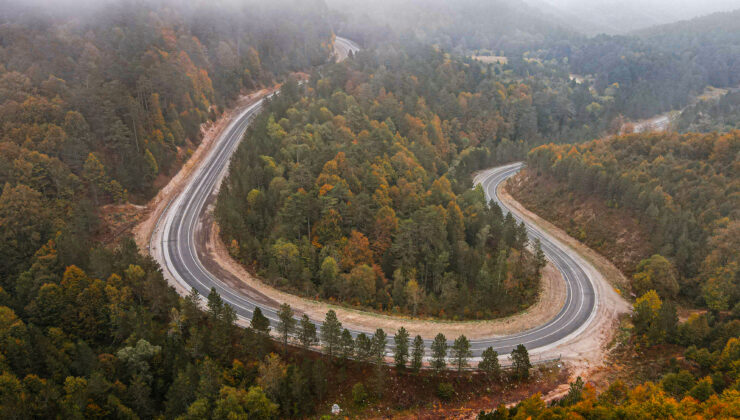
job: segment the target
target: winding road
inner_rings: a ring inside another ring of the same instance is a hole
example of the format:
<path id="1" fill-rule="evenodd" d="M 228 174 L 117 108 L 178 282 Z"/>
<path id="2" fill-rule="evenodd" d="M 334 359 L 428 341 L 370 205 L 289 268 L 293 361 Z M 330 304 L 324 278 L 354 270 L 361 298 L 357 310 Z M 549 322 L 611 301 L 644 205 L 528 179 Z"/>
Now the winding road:
<path id="1" fill-rule="evenodd" d="M 234 118 L 190 177 L 178 195 L 173 198 L 159 217 L 150 239 L 149 252 L 161 265 L 166 278 L 182 293 L 194 288 L 205 297 L 213 287 L 220 294 L 224 301 L 233 306 L 241 322 L 251 319 L 254 308 L 258 305 L 274 325 L 277 320 L 277 310 L 280 303 L 255 289 L 247 287 L 229 271 L 220 267 L 218 262 L 208 256 L 207 243 L 203 238 L 210 234 L 213 221 L 211 214 L 219 186 L 228 170 L 230 160 L 251 121 L 261 111 L 263 100 L 259 100 L 245 109 Z M 596 288 L 583 259 L 573 256 L 569 247 L 525 220 L 530 238 L 539 238 L 546 256 L 562 274 L 566 284 L 566 302 L 556 316 L 538 327 L 514 334 L 494 336 L 470 341 L 474 360 L 488 347 L 492 347 L 501 354 L 508 354 L 517 344 L 524 344 L 530 352 L 543 351 L 573 340 L 587 327 L 594 317 L 598 304 Z M 488 199 L 495 201 L 505 212 L 509 211 L 518 220 L 522 220 L 521 215 L 506 206 L 498 197 L 498 187 L 522 168 L 521 162 L 485 170 L 476 176 L 475 182 L 482 186 Z M 432 337 L 425 337 L 428 350 Z M 351 331 L 354 335 L 372 331 Z M 389 340 L 388 349 L 393 349 L 392 340 Z M 313 323 L 319 324 L 322 320 L 314 318 Z"/>
<path id="2" fill-rule="evenodd" d="M 335 56 L 337 61 L 341 61 L 347 58 L 350 52 L 355 53 L 359 51 L 360 47 L 354 42 L 346 38 L 335 36 Z"/>

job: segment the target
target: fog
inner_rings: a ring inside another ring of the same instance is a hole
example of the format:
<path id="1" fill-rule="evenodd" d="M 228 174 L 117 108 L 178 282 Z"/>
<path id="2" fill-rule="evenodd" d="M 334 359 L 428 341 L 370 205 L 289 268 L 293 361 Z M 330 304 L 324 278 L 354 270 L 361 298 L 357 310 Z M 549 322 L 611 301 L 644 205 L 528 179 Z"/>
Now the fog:
<path id="1" fill-rule="evenodd" d="M 581 21 L 581 24 L 595 26 L 590 28 L 584 28 L 587 33 L 605 32 L 610 33 L 622 33 L 645 28 L 651 26 L 685 20 L 713 13 L 740 9 L 740 0 L 524 0 L 530 4 L 554 15 L 559 13 Z"/>
<path id="2" fill-rule="evenodd" d="M 435 15 L 441 20 L 454 13 L 486 9 L 495 14 L 500 9 L 502 15 L 511 14 L 513 10 L 524 14 L 534 15 L 541 21 L 554 24 L 588 35 L 601 33 L 614 34 L 623 34 L 657 25 L 669 23 L 718 12 L 740 9 L 740 0 L 371 0 L 323 0 L 338 15 L 349 18 L 361 16 L 373 18 L 378 24 L 404 24 L 410 27 L 419 22 L 409 16 L 415 15 Z M 49 16 L 84 16 L 107 7 L 115 3 L 124 3 L 133 7 L 138 3 L 162 3 L 170 6 L 191 8 L 195 5 L 223 8 L 230 7 L 248 7 L 254 5 L 299 4 L 301 0 L 188 0 L 0 0 L 0 18 L 7 19 L 20 15 L 37 14 Z M 516 26 L 521 22 L 507 18 L 501 22 L 492 19 L 491 25 L 506 24 Z"/>

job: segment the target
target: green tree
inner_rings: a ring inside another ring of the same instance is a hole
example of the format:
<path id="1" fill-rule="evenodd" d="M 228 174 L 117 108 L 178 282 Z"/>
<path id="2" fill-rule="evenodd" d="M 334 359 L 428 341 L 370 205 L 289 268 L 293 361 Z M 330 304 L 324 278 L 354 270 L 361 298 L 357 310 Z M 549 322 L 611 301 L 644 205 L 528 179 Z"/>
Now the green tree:
<path id="1" fill-rule="evenodd" d="M 377 329 L 372 339 L 372 354 L 373 362 L 377 365 L 382 365 L 384 359 L 386 347 L 387 335 L 382 329 Z"/>
<path id="2" fill-rule="evenodd" d="M 431 345 L 431 366 L 435 371 L 440 372 L 446 367 L 446 362 L 447 352 L 448 346 L 446 338 L 443 333 L 438 333 Z"/>
<path id="3" fill-rule="evenodd" d="M 523 344 L 518 344 L 514 350 L 512 350 L 511 357 L 513 365 L 515 377 L 520 380 L 525 380 L 529 378 L 529 372 L 532 366 L 530 362 L 529 356 L 528 352 L 526 348 Z"/>
<path id="4" fill-rule="evenodd" d="M 319 272 L 319 280 L 320 278 L 322 292 L 325 297 L 334 296 L 338 295 L 338 288 L 337 281 L 339 273 L 339 268 L 335 259 L 330 256 L 323 259 Z"/>
<path id="5" fill-rule="evenodd" d="M 318 343 L 318 340 L 316 331 L 316 327 L 305 313 L 301 318 L 298 330 L 298 338 L 301 345 L 304 349 L 307 349 Z"/>
<path id="6" fill-rule="evenodd" d="M 491 347 L 487 347 L 482 354 L 482 359 L 478 366 L 478 370 L 484 372 L 487 376 L 492 377 L 498 379 L 500 376 L 501 370 L 497 352 Z"/>
<path id="7" fill-rule="evenodd" d="M 255 307 L 250 324 L 250 327 L 260 335 L 265 337 L 269 337 L 270 329 L 270 322 L 268 318 L 263 315 L 261 310 L 259 307 Z"/>
<path id="8" fill-rule="evenodd" d="M 345 328 L 342 332 L 339 345 L 340 349 L 341 357 L 344 360 L 348 360 L 352 358 L 355 352 L 355 346 L 354 339 L 351 334 L 349 330 Z"/>
<path id="9" fill-rule="evenodd" d="M 273 419 L 278 416 L 278 410 L 279 406 L 270 400 L 265 394 L 261 388 L 257 386 L 253 386 L 246 390 L 225 386 L 220 389 L 218 398 L 215 402 L 213 411 L 209 417 L 220 420 L 226 420 L 243 418 L 247 419 L 264 420 Z"/>
<path id="10" fill-rule="evenodd" d="M 272 255 L 276 262 L 281 276 L 286 277 L 293 272 L 294 267 L 298 264 L 300 253 L 297 246 L 291 242 L 280 239 L 272 246 Z"/>
<path id="11" fill-rule="evenodd" d="M 325 320 L 321 327 L 321 338 L 322 344 L 330 359 L 334 357 L 334 356 L 340 340 L 342 329 L 342 325 L 337 318 L 336 313 L 332 310 L 328 310 Z"/>
<path id="12" fill-rule="evenodd" d="M 583 399 L 583 394 L 584 382 L 580 376 L 578 376 L 575 382 L 571 383 L 569 386 L 569 390 L 567 394 L 561 401 L 561 405 L 567 406 L 575 404 L 579 402 Z"/>
<path id="13" fill-rule="evenodd" d="M 665 257 L 655 254 L 649 258 L 641 261 L 637 267 L 636 272 L 633 276 L 633 285 L 638 295 L 642 295 L 651 289 L 657 291 L 659 295 L 665 299 L 673 299 L 678 295 L 679 288 L 674 267 Z"/>
<path id="14" fill-rule="evenodd" d="M 367 403 L 368 395 L 364 386 L 360 381 L 353 386 L 352 391 L 353 402 L 359 407 L 363 406 Z"/>
<path id="15" fill-rule="evenodd" d="M 420 335 L 417 335 L 414 339 L 413 343 L 413 347 L 411 359 L 411 368 L 414 373 L 418 373 L 422 366 L 425 350 L 425 345 L 424 341 Z"/>
<path id="16" fill-rule="evenodd" d="M 409 334 L 404 327 L 400 327 L 394 336 L 394 342 L 395 346 L 394 351 L 394 355 L 395 365 L 397 369 L 401 370 L 405 369 L 408 360 L 409 354 Z"/>
<path id="17" fill-rule="evenodd" d="M 6 184 L 2 189 L 0 196 L 0 243 L 0 257 L 3 262 L 0 266 L 0 273 L 3 277 L 12 275 L 25 268 L 27 261 L 43 244 L 49 233 L 50 223 L 48 206 L 39 192 L 23 184 L 13 186 Z M 0 284 L 8 285 L 5 279 L 0 279 Z"/>
<path id="18" fill-rule="evenodd" d="M 279 321 L 276 328 L 281 337 L 284 347 L 284 354 L 287 354 L 287 347 L 290 335 L 294 334 L 296 327 L 296 322 L 293 311 L 289 304 L 283 303 L 280 307 L 278 314 Z"/>
<path id="19" fill-rule="evenodd" d="M 357 337 L 355 341 L 355 345 L 356 357 L 358 361 L 363 362 L 367 362 L 371 359 L 372 355 L 373 346 L 373 342 L 365 333 L 360 333 Z"/>
<path id="20" fill-rule="evenodd" d="M 468 359 L 472 357 L 472 353 L 470 349 L 470 344 L 468 340 L 463 334 L 454 341 L 452 348 L 452 351 L 454 363 L 457 368 L 458 374 L 462 373 L 462 369 L 468 366 Z"/>
<path id="21" fill-rule="evenodd" d="M 105 168 L 103 165 L 94 153 L 89 153 L 89 154 L 84 164 L 83 171 L 83 176 L 88 183 L 93 193 L 93 195 L 96 205 L 99 203 L 99 197 L 105 190 L 106 192 L 109 182 Z"/>

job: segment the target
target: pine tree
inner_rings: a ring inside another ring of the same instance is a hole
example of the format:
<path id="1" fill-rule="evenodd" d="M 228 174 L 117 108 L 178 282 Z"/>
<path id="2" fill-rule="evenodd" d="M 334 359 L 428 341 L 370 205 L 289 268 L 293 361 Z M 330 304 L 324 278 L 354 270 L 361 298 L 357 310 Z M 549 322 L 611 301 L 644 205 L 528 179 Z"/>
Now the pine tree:
<path id="1" fill-rule="evenodd" d="M 432 355 L 431 366 L 435 371 L 440 372 L 446 367 L 446 362 L 447 352 L 448 346 L 446 338 L 443 333 L 439 333 L 435 338 L 431 346 Z"/>
<path id="2" fill-rule="evenodd" d="M 268 338 L 270 331 L 270 323 L 268 319 L 263 315 L 261 310 L 259 307 L 255 307 L 251 321 L 250 325 L 252 329 L 260 335 Z"/>
<path id="3" fill-rule="evenodd" d="M 372 355 L 372 340 L 369 339 L 366 334 L 360 333 L 357 337 L 355 341 L 355 345 L 356 357 L 358 361 L 363 362 L 368 362 Z"/>
<path id="4" fill-rule="evenodd" d="M 313 322 L 311 322 L 308 316 L 304 314 L 301 318 L 299 325 L 298 332 L 298 338 L 301 345 L 304 349 L 307 349 L 314 345 L 318 342 L 316 330 L 316 327 Z"/>
<path id="5" fill-rule="evenodd" d="M 484 372 L 487 376 L 492 377 L 498 379 L 500 375 L 500 365 L 498 357 L 498 353 L 491 347 L 488 347 L 482 354 L 482 359 L 478 366 L 478 370 Z"/>
<path id="6" fill-rule="evenodd" d="M 279 321 L 277 326 L 277 330 L 281 337 L 284 347 L 284 354 L 287 354 L 287 348 L 288 342 L 290 335 L 294 333 L 296 325 L 296 321 L 294 318 L 294 313 L 289 304 L 283 303 L 280 307 L 278 314 Z"/>
<path id="7" fill-rule="evenodd" d="M 372 354 L 373 362 L 377 365 L 382 365 L 385 354 L 387 335 L 382 329 L 377 329 L 372 339 Z"/>
<path id="8" fill-rule="evenodd" d="M 520 344 L 512 351 L 511 356 L 513 364 L 515 376 L 519 379 L 525 379 L 525 380 L 529 378 L 529 371 L 532 367 L 526 347 L 522 344 Z"/>
<path id="9" fill-rule="evenodd" d="M 468 360 L 472 355 L 470 348 L 470 344 L 468 340 L 463 334 L 454 341 L 452 348 L 454 361 L 459 375 L 462 371 L 462 369 L 468 366 Z"/>
<path id="10" fill-rule="evenodd" d="M 401 370 L 405 369 L 409 354 L 409 334 L 403 326 L 397 332 L 394 337 L 394 345 L 395 343 L 394 355 L 395 365 L 397 369 Z"/>
<path id="11" fill-rule="evenodd" d="M 418 373 L 422 366 L 425 350 L 425 346 L 424 341 L 420 335 L 417 335 L 413 342 L 413 346 L 411 364 L 411 368 L 414 373 Z"/>
<path id="12" fill-rule="evenodd" d="M 353 357 L 355 350 L 354 340 L 349 330 L 345 328 L 342 332 L 340 340 L 340 346 L 341 358 L 345 360 L 349 360 Z"/>
<path id="13" fill-rule="evenodd" d="M 338 320 L 336 314 L 333 310 L 328 310 L 325 320 L 321 327 L 321 340 L 325 350 L 330 358 L 334 357 L 335 352 L 339 343 L 342 329 L 342 325 Z"/>

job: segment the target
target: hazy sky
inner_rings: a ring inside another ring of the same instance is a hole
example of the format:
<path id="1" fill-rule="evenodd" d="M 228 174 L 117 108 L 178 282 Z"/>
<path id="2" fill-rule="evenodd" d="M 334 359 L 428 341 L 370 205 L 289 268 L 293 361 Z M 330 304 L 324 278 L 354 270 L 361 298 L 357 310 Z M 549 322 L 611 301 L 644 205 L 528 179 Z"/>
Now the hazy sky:
<path id="1" fill-rule="evenodd" d="M 556 10 L 596 25 L 596 29 L 603 29 L 608 32 L 625 32 L 654 25 L 674 22 L 722 11 L 740 9 L 740 0 L 523 0 L 534 6 L 541 6 L 544 12 L 549 5 Z"/>
<path id="2" fill-rule="evenodd" d="M 522 1 L 563 22 L 573 23 L 574 27 L 589 33 L 605 32 L 610 33 L 622 33 L 658 24 L 668 23 L 722 11 L 740 9 L 740 0 L 510 0 L 514 5 L 518 1 Z M 0 0 L 0 17 L 5 5 L 26 5 L 41 6 L 41 10 L 52 12 L 60 11 L 70 13 L 76 10 L 88 10 L 114 1 L 127 1 L 132 4 L 142 0 Z M 330 5 L 356 5 L 355 9 L 371 8 L 380 4 L 387 6 L 406 1 L 421 5 L 426 0 L 395 0 L 391 2 L 371 0 L 324 0 Z M 269 4 L 273 0 L 211 0 L 207 2 L 215 7 L 245 2 L 264 1 Z M 483 2 L 501 2 L 507 0 L 479 0 Z M 351 6 L 340 8 L 351 12 Z M 192 0 L 180 0 L 184 3 L 192 3 Z M 455 0 L 447 0 L 452 5 L 456 4 Z M 178 0 L 164 0 L 170 3 Z"/>

